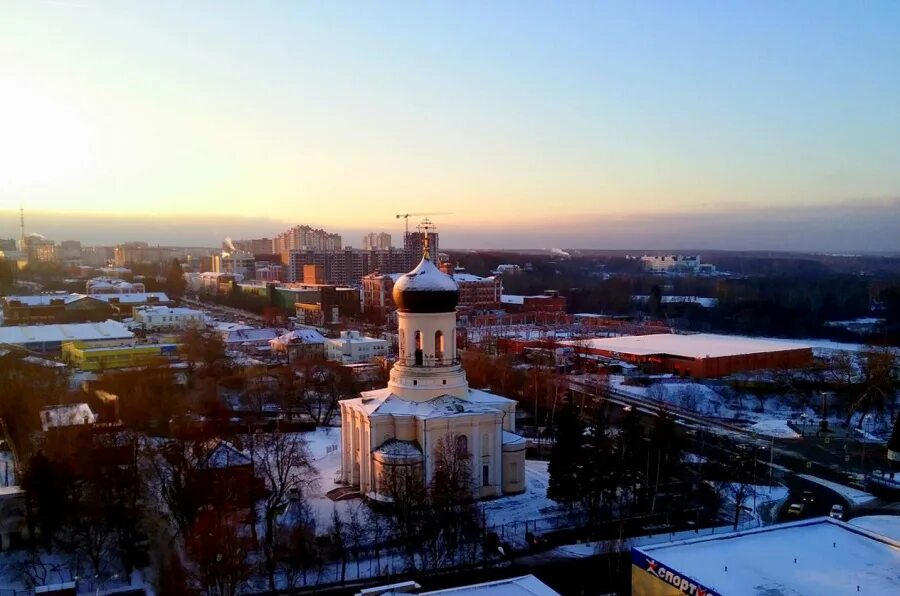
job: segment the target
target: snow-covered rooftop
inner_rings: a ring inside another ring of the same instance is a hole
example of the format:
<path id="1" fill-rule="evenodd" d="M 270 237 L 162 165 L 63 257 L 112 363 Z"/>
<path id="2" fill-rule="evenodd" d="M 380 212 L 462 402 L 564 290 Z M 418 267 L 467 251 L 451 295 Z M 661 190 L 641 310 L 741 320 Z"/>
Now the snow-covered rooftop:
<path id="1" fill-rule="evenodd" d="M 814 596 L 825 594 L 900 594 L 900 543 L 874 533 L 828 518 L 818 518 L 728 534 L 634 549 L 633 562 L 673 585 L 676 580 L 695 584 L 723 595 Z"/>
<path id="2" fill-rule="evenodd" d="M 3 298 L 7 303 L 18 302 L 25 306 L 48 306 L 54 301 L 62 300 L 62 304 L 68 304 L 76 300 L 82 299 L 86 297 L 85 295 L 72 293 L 60 292 L 49 293 L 33 295 L 11 295 Z"/>
<path id="3" fill-rule="evenodd" d="M 51 428 L 58 428 L 86 424 L 92 424 L 96 421 L 96 417 L 90 408 L 86 403 L 79 403 L 63 405 L 48 406 L 41 409 L 40 415 L 42 430 L 46 431 Z"/>
<path id="4" fill-rule="evenodd" d="M 900 541 L 900 515 L 868 515 L 866 516 L 856 517 L 849 521 L 850 524 L 876 533 L 889 538 L 893 540 Z"/>
<path id="5" fill-rule="evenodd" d="M 418 402 L 401 398 L 395 395 L 387 387 L 376 390 L 363 392 L 361 397 L 341 402 L 362 411 L 368 416 L 391 415 L 405 415 L 425 419 L 492 413 L 500 413 L 499 409 L 486 403 L 467 400 L 448 395 L 439 396 L 429 400 Z"/>
<path id="6" fill-rule="evenodd" d="M 421 447 L 416 442 L 393 439 L 389 439 L 375 450 L 375 451 L 392 458 L 420 458 L 422 455 Z"/>
<path id="7" fill-rule="evenodd" d="M 453 279 L 458 282 L 474 282 L 491 281 L 495 278 L 491 277 L 483 277 L 473 274 L 465 272 L 460 272 L 454 271 L 453 275 Z"/>
<path id="8" fill-rule="evenodd" d="M 245 328 L 227 331 L 223 333 L 223 339 L 226 344 L 240 344 L 246 342 L 267 342 L 278 337 L 278 333 L 274 329 Z"/>
<path id="9" fill-rule="evenodd" d="M 34 343 L 72 341 L 80 340 L 85 341 L 108 339 L 130 339 L 135 336 L 124 324 L 112 320 L 102 322 L 90 323 L 17 326 L 0 327 L 0 343 L 23 345 Z"/>
<path id="10" fill-rule="evenodd" d="M 502 294 L 501 297 L 501 303 L 506 304 L 513 304 L 520 305 L 524 304 L 525 296 L 519 295 L 514 295 Z"/>
<path id="11" fill-rule="evenodd" d="M 158 302 L 170 302 L 169 297 L 163 292 L 142 292 L 138 293 L 95 294 L 91 294 L 90 297 L 107 302 L 115 302 L 121 304 L 142 304 L 148 302 L 154 297 Z"/>
<path id="12" fill-rule="evenodd" d="M 706 308 L 712 308 L 718 305 L 718 298 L 695 296 L 688 296 L 682 295 L 676 296 L 670 295 L 661 297 L 661 303 L 666 304 L 691 303 Z M 645 303 L 649 301 L 650 295 L 632 295 L 632 301 L 639 303 Z"/>
<path id="13" fill-rule="evenodd" d="M 677 334 L 650 334 L 652 335 L 612 337 L 561 342 L 561 343 L 590 349 L 594 349 L 638 355 L 647 355 L 664 354 L 692 358 L 709 358 L 735 356 L 750 354 L 785 351 L 811 348 L 809 344 L 781 340 L 710 334 L 681 335 Z"/>
<path id="14" fill-rule="evenodd" d="M 467 595 L 488 596 L 560 596 L 556 592 L 533 575 L 527 575 L 518 577 L 433 591 L 420 593 L 421 596 L 430 595 L 444 595 L 463 596 Z"/>
<path id="15" fill-rule="evenodd" d="M 314 329 L 301 328 L 293 330 L 271 340 L 270 343 L 276 343 L 282 345 L 293 343 L 312 344 L 321 344 L 325 342 L 325 337 L 320 333 Z"/>
<path id="16" fill-rule="evenodd" d="M 137 311 L 143 314 L 152 316 L 157 315 L 169 315 L 176 316 L 180 315 L 187 316 L 201 316 L 205 313 L 201 311 L 189 308 L 183 307 L 153 306 L 142 306 Z"/>
<path id="17" fill-rule="evenodd" d="M 217 444 L 211 447 L 203 461 L 199 463 L 198 467 L 211 469 L 213 468 L 217 469 L 248 465 L 251 463 L 250 456 L 243 452 L 227 441 L 222 440 L 218 440 Z"/>

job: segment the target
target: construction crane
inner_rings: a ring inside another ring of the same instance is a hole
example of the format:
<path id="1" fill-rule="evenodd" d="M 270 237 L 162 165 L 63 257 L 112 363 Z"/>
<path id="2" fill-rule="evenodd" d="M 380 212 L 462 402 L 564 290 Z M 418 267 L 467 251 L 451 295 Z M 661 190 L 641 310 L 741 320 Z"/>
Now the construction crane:
<path id="1" fill-rule="evenodd" d="M 420 216 L 450 215 L 452 213 L 444 212 L 440 212 L 436 213 L 432 212 L 433 213 L 413 213 L 397 214 L 396 219 L 404 218 L 405 222 L 405 235 L 408 235 L 409 232 L 408 227 L 408 218 L 411 216 L 415 217 Z"/>

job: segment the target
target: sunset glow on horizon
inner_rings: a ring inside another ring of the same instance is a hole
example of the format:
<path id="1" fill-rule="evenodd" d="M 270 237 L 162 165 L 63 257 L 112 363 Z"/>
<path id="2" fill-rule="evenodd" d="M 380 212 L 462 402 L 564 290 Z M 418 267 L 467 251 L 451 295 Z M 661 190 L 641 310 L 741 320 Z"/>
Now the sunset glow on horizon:
<path id="1" fill-rule="evenodd" d="M 563 6 L 537 2 L 457 3 L 292 3 L 10 1 L 0 7 L 0 165 L 0 210 L 109 215 L 272 217 L 333 227 L 387 227 L 399 211 L 451 212 L 441 218 L 447 226 L 488 231 L 493 225 L 526 230 L 556 222 L 565 226 L 595 219 L 639 221 L 641 217 L 752 214 L 795 208 L 834 209 L 885 201 L 894 206 L 900 194 L 900 72 L 899 6 L 892 2 L 862 6 L 784 3 L 576 3 Z"/>

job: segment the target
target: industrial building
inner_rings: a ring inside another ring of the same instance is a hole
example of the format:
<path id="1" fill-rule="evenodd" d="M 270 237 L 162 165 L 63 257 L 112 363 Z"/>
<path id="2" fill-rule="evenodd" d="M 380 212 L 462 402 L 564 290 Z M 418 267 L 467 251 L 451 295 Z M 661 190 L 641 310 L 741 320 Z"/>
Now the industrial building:
<path id="1" fill-rule="evenodd" d="M 643 255 L 640 259 L 645 270 L 650 273 L 672 275 L 714 275 L 717 269 L 712 265 L 708 263 L 701 263 L 700 255 L 682 255 L 672 254 L 670 255 Z"/>
<path id="2" fill-rule="evenodd" d="M 567 306 L 566 298 L 554 290 L 546 290 L 543 294 L 527 296 L 505 294 L 501 296 L 501 305 L 510 312 L 516 313 L 525 312 L 550 312 L 565 313 Z"/>
<path id="3" fill-rule="evenodd" d="M 60 353 L 63 343 L 71 341 L 78 341 L 100 345 L 120 344 L 134 339 L 134 334 L 121 323 L 113 320 L 107 320 L 102 322 L 73 324 L 34 325 L 26 326 L 0 327 L 0 344 L 6 344 L 15 345 L 35 352 L 55 354 Z"/>
<path id="4" fill-rule="evenodd" d="M 30 325 L 46 323 L 81 323 L 93 321 L 103 321 L 112 317 L 114 313 L 112 306 L 96 297 L 61 292 L 56 293 L 20 296 L 9 296 L 0 298 L 0 308 L 3 314 L 3 322 L 7 325 Z"/>
<path id="5" fill-rule="evenodd" d="M 652 546 L 632 548 L 632 596 L 668 596 L 674 594 L 721 596 L 766 594 L 771 595 L 816 596 L 827 594 L 900 594 L 900 576 L 897 572 L 900 555 L 900 542 L 828 517 L 795 522 Z"/>
<path id="6" fill-rule="evenodd" d="M 134 344 L 95 346 L 89 342 L 79 341 L 63 342 L 61 352 L 62 358 L 66 363 L 75 368 L 86 371 L 93 371 L 143 366 L 159 361 L 164 358 L 177 356 L 178 350 L 178 344 Z"/>
<path id="7" fill-rule="evenodd" d="M 135 308 L 146 306 L 163 306 L 173 304 L 164 292 L 101 293 L 88 295 L 73 293 L 58 292 L 54 293 L 18 296 L 8 296 L 0 299 L 0 308 L 6 325 L 49 323 L 79 323 L 105 320 L 109 318 L 123 318 L 133 316 Z"/>
<path id="8" fill-rule="evenodd" d="M 800 368 L 811 364 L 813 355 L 811 346 L 795 342 L 767 339 L 709 334 L 682 335 L 676 334 L 653 334 L 649 335 L 587 339 L 559 342 L 572 347 L 579 353 L 596 355 L 640 365 L 651 373 L 669 373 L 692 378 L 718 377 L 750 370 Z"/>

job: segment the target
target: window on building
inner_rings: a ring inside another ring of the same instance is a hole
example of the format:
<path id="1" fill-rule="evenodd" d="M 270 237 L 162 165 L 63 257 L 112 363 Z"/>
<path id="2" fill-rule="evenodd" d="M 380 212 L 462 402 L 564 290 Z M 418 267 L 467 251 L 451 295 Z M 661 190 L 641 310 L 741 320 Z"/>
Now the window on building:
<path id="1" fill-rule="evenodd" d="M 482 486 L 489 486 L 490 482 L 489 481 L 489 465 L 486 464 L 482 466 Z"/>
<path id="2" fill-rule="evenodd" d="M 444 348 L 444 337 L 442 331 L 439 330 L 435 332 L 435 356 L 436 360 L 441 361 L 443 360 Z"/>
<path id="3" fill-rule="evenodd" d="M 517 462 L 511 462 L 509 468 L 510 479 L 510 483 L 515 484 L 519 482 L 519 467 Z"/>
<path id="4" fill-rule="evenodd" d="M 456 451 L 457 457 L 463 458 L 468 457 L 468 439 L 466 435 L 458 435 L 456 439 Z"/>
<path id="5" fill-rule="evenodd" d="M 414 356 L 416 365 L 423 365 L 423 337 L 421 331 L 416 331 L 415 338 L 415 343 L 416 347 Z"/>

